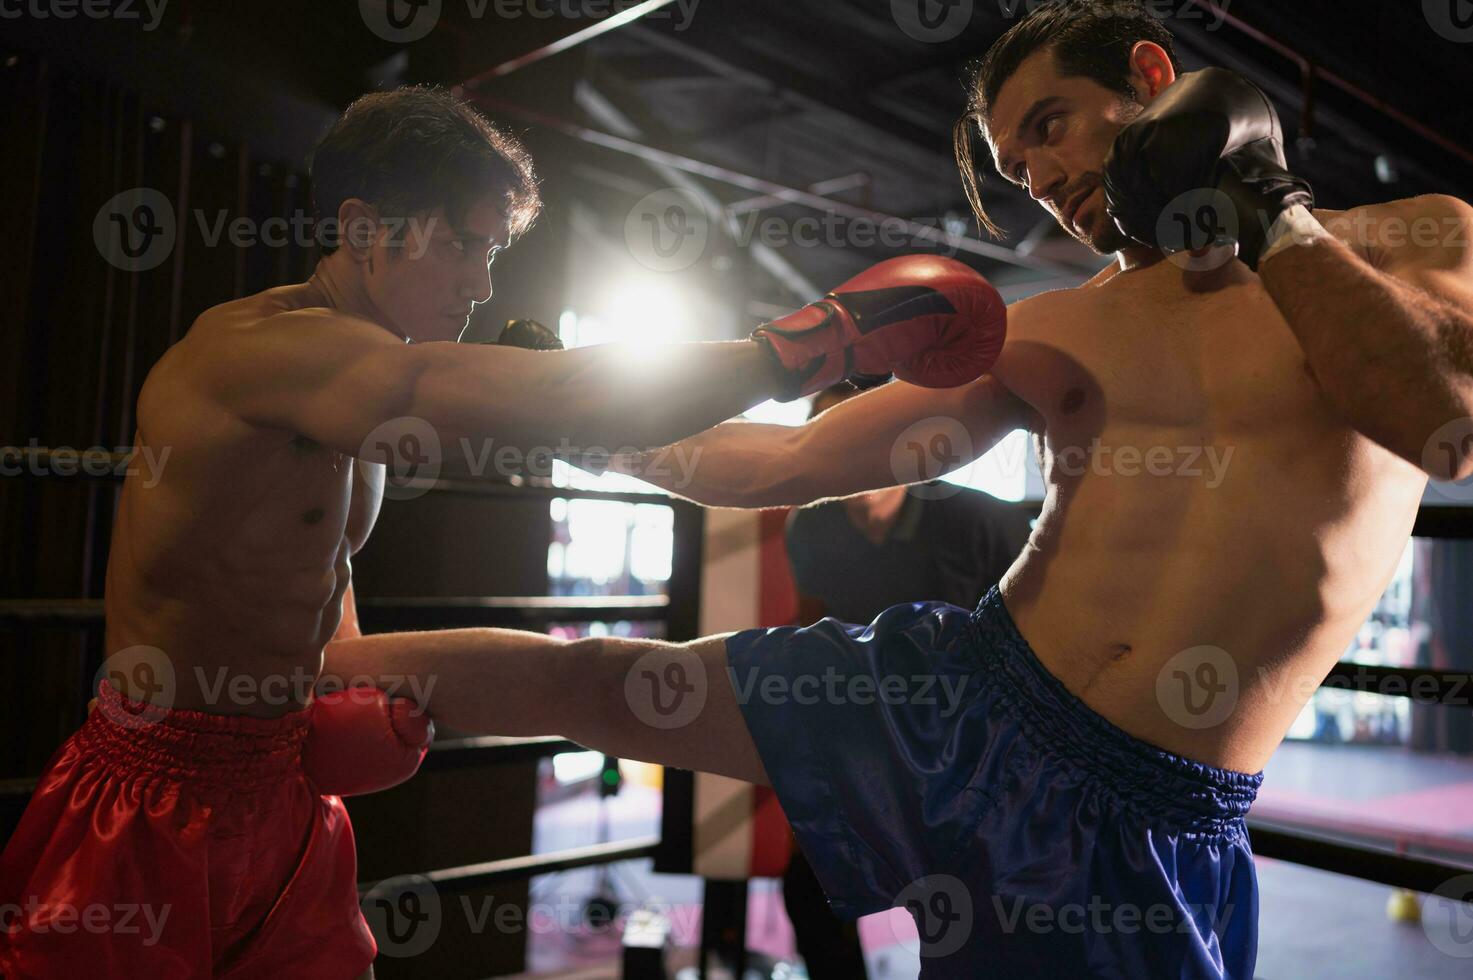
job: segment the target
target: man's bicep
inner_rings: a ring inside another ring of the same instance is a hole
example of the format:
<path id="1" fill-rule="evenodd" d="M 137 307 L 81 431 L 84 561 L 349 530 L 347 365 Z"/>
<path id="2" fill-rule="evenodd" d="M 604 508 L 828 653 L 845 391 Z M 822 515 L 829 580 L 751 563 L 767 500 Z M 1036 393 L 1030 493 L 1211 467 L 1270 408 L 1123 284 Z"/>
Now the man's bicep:
<path id="1" fill-rule="evenodd" d="M 1446 195 L 1430 195 L 1406 202 L 1370 226 L 1381 231 L 1371 242 L 1382 258 L 1382 268 L 1387 274 L 1423 290 L 1435 298 L 1464 310 L 1473 308 L 1473 205 Z"/>
<path id="2" fill-rule="evenodd" d="M 990 374 L 967 385 L 948 389 L 931 389 L 894 381 L 838 404 L 808 423 L 802 430 L 801 443 L 805 470 L 822 475 L 825 491 L 807 499 L 843 496 L 886 487 L 932 480 L 967 465 L 994 446 L 1003 436 L 1021 426 L 1025 405 Z"/>
<path id="3" fill-rule="evenodd" d="M 417 353 L 369 323 L 318 311 L 294 311 L 214 339 L 202 355 L 201 376 L 211 398 L 249 424 L 292 431 L 347 455 L 360 456 L 379 423 L 407 414 L 419 370 Z"/>

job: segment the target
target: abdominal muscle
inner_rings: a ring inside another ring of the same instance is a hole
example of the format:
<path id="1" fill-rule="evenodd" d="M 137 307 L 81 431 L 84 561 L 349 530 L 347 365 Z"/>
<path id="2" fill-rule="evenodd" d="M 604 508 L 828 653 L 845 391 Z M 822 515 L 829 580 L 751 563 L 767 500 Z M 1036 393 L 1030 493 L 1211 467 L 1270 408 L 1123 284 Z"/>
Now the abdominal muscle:
<path id="1" fill-rule="evenodd" d="M 136 698 L 152 689 L 152 701 L 166 707 L 222 714 L 276 717 L 305 707 L 322 666 L 323 649 L 338 627 L 343 593 L 350 582 L 347 541 L 320 557 L 298 552 L 286 568 L 287 553 L 263 557 L 218 541 L 212 548 L 194 537 L 195 548 L 182 547 L 183 556 L 169 554 L 171 545 L 129 520 L 128 487 L 124 494 L 109 561 L 106 606 L 106 648 L 113 666 L 113 684 Z M 159 519 L 157 501 L 150 501 L 150 523 Z M 140 658 L 151 666 L 138 668 Z"/>
<path id="2" fill-rule="evenodd" d="M 1410 532 L 1423 480 L 1419 472 L 1369 445 L 1313 457 L 1283 455 L 1272 439 L 1237 439 L 1238 467 L 1214 489 L 1177 477 L 1086 475 L 1064 490 L 1055 483 L 1032 541 L 1001 584 L 1007 609 L 1045 667 L 1089 707 L 1132 735 L 1188 758 L 1230 770 L 1253 772 L 1261 769 L 1323 677 L 1342 653 L 1390 580 Z"/>

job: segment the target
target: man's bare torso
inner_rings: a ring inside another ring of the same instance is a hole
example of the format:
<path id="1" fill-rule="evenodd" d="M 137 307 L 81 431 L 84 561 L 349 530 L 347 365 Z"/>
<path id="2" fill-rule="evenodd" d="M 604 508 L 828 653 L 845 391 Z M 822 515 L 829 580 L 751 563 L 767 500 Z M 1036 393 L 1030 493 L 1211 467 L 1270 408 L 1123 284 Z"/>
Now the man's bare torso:
<path id="1" fill-rule="evenodd" d="M 275 289 L 208 310 L 151 371 L 138 401 L 136 446 L 172 450 L 155 487 L 133 477 L 125 481 L 113 537 L 106 584 L 107 649 L 111 652 L 141 644 L 161 650 L 174 674 L 173 707 L 269 717 L 299 708 L 321 666 L 322 649 L 336 629 L 350 573 L 350 557 L 365 541 L 377 516 L 383 485 L 383 466 L 355 460 L 290 432 L 250 425 L 220 408 L 194 369 L 198 352 L 226 331 L 249 329 L 275 313 L 323 305 L 322 296 L 306 284 Z"/>
<path id="2" fill-rule="evenodd" d="M 1009 610 L 1047 668 L 1091 707 L 1137 737 L 1203 762 L 1251 773 L 1262 767 L 1324 674 L 1334 664 L 1387 585 L 1404 550 L 1427 478 L 1421 471 L 1348 428 L 1323 397 L 1294 335 L 1257 278 L 1236 262 L 1206 292 L 1189 290 L 1182 269 L 1165 261 L 1130 273 L 1101 275 L 1084 287 L 1046 294 L 1012 308 L 1009 349 L 995 374 L 1034 409 L 1048 490 L 1040 525 L 1001 587 Z M 1226 673 L 1236 670 L 1236 695 Z"/>

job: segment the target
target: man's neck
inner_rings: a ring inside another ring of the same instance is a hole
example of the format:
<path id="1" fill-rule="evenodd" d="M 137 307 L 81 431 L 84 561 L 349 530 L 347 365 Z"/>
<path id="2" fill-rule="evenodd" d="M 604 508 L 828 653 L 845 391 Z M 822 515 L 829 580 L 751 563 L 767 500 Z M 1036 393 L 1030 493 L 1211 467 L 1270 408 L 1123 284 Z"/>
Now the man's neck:
<path id="1" fill-rule="evenodd" d="M 355 277 L 343 275 L 338 264 L 329 257 L 324 257 L 318 262 L 306 285 L 321 297 L 323 306 L 367 320 L 380 326 L 407 342 L 409 338 L 395 327 L 381 314 L 362 288 L 361 281 Z"/>
<path id="2" fill-rule="evenodd" d="M 1120 250 L 1116 255 L 1118 272 L 1127 273 L 1150 267 L 1165 259 L 1163 253 L 1157 248 L 1137 243 Z"/>

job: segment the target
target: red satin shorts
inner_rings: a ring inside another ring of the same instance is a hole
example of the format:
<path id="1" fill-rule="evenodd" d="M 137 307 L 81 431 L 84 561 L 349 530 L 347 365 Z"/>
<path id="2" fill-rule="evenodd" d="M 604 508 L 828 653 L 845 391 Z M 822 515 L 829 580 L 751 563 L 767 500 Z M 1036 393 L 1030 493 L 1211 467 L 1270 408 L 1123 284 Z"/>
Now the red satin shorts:
<path id="1" fill-rule="evenodd" d="M 356 978 L 370 966 L 377 947 L 358 907 L 354 834 L 341 799 L 318 794 L 302 773 L 299 754 L 307 728 L 306 711 L 271 719 L 149 709 L 101 683 L 98 708 L 53 757 L 0 861 L 0 974 L 8 980 L 45 977 L 171 980 L 187 978 Z"/>

